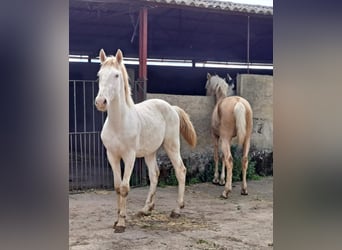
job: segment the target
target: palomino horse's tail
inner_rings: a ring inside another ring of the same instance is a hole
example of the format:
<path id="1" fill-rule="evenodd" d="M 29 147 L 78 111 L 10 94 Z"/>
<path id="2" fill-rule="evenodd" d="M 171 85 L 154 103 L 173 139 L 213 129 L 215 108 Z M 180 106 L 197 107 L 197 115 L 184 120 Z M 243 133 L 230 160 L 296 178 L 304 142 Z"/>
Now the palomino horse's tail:
<path id="1" fill-rule="evenodd" d="M 184 110 L 177 106 L 173 106 L 177 112 L 180 120 L 180 131 L 185 140 L 193 147 L 195 147 L 197 142 L 197 136 L 195 130 L 191 121 L 188 115 Z"/>
<path id="2" fill-rule="evenodd" d="M 234 113 L 236 121 L 237 133 L 238 144 L 241 145 L 243 144 L 246 136 L 246 109 L 243 103 L 239 102 L 237 102 L 234 108 Z"/>

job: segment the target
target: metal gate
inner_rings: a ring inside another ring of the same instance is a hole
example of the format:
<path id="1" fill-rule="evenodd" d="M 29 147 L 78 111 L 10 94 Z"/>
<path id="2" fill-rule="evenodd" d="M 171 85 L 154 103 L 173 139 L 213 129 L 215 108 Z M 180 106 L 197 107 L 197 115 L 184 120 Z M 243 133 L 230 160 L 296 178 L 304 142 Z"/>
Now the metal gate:
<path id="1" fill-rule="evenodd" d="M 70 80 L 69 83 L 69 191 L 73 192 L 81 190 L 92 189 L 113 189 L 113 173 L 106 156 L 106 150 L 103 145 L 100 137 L 101 129 L 106 117 L 106 113 L 97 111 L 94 105 L 94 100 L 98 90 L 98 81 L 76 80 Z M 131 186 L 137 186 L 146 185 L 147 181 L 146 172 L 143 159 L 137 159 L 134 168 L 130 183 Z M 122 168 L 123 171 L 123 163 Z"/>

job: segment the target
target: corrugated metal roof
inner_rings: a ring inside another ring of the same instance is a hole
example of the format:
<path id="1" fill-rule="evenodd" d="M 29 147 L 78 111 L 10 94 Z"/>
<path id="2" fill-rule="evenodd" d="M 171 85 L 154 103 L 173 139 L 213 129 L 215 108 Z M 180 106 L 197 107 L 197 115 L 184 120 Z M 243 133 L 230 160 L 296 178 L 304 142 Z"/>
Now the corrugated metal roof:
<path id="1" fill-rule="evenodd" d="M 257 5 L 253 5 L 245 4 L 230 2 L 219 1 L 205 0 L 145 0 L 146 2 L 150 2 L 166 4 L 186 6 L 192 7 L 205 8 L 225 11 L 236 12 L 251 13 L 265 15 L 273 15 L 273 7 Z"/>

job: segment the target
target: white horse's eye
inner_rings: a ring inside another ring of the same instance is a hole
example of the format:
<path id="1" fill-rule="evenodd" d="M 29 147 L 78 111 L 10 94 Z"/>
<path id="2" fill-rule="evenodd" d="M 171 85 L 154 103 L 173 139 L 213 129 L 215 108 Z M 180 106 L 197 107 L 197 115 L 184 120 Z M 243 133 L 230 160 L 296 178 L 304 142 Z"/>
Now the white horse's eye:
<path id="1" fill-rule="evenodd" d="M 115 77 L 118 78 L 119 76 L 119 74 L 115 74 Z"/>

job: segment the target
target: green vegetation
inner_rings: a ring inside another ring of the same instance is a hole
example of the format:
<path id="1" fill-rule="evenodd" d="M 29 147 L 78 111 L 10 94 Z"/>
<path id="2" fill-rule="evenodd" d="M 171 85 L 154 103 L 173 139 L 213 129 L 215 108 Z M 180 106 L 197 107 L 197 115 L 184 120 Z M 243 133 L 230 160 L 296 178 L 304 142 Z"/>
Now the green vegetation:
<path id="1" fill-rule="evenodd" d="M 198 183 L 207 182 L 211 182 L 214 176 L 214 162 L 215 161 L 211 160 L 202 172 L 191 175 L 187 174 L 186 179 L 186 185 L 190 185 Z M 232 181 L 234 182 L 238 181 L 242 181 L 242 177 L 241 154 L 241 149 L 238 149 L 237 146 L 232 146 L 231 151 L 233 158 L 233 174 Z M 158 186 L 161 187 L 179 185 L 175 173 L 174 169 L 171 167 L 168 171 L 168 175 L 158 181 Z M 247 180 L 257 180 L 261 178 L 256 172 L 255 168 L 256 162 L 251 160 L 249 156 L 249 160 L 247 172 Z M 184 162 L 186 168 L 190 168 L 190 161 L 188 160 Z M 221 170 L 222 160 L 219 163 L 219 173 Z"/>
<path id="2" fill-rule="evenodd" d="M 232 145 L 231 150 L 233 157 L 233 175 L 232 180 L 233 182 L 238 181 L 242 181 L 242 171 L 241 158 L 242 153 L 240 152 L 238 152 L 238 150 L 237 146 L 233 146 Z M 247 176 L 247 180 L 256 180 L 260 179 L 260 177 L 256 172 L 255 170 L 256 162 L 251 160 L 250 155 L 248 160 Z"/>

